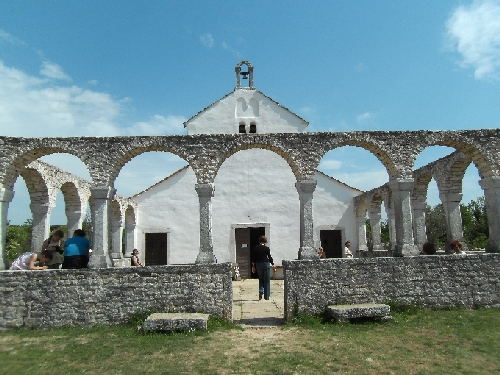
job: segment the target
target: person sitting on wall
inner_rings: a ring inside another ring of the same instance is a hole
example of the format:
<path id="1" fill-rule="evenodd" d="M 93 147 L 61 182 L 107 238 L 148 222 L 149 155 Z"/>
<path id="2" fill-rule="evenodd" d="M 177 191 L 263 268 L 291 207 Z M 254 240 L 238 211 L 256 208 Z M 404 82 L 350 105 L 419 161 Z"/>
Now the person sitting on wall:
<path id="1" fill-rule="evenodd" d="M 131 255 L 131 266 L 143 266 L 139 260 L 139 253 L 138 249 L 134 249 Z"/>
<path id="2" fill-rule="evenodd" d="M 432 255 L 436 253 L 436 249 L 434 243 L 429 242 L 425 242 L 423 246 L 423 252 L 422 250 L 423 255 Z"/>
<path id="3" fill-rule="evenodd" d="M 456 255 L 463 255 L 461 256 L 467 255 L 462 249 L 462 245 L 459 241 L 455 240 L 450 243 L 450 248 L 453 254 Z"/>
<path id="4" fill-rule="evenodd" d="M 44 266 L 40 265 L 50 262 L 53 257 L 53 253 L 47 250 L 40 253 L 32 252 L 27 252 L 21 255 L 13 261 L 9 269 L 12 270 L 42 270 L 50 268 L 44 265 Z M 38 261 L 38 266 L 34 265 Z"/>
<path id="5" fill-rule="evenodd" d="M 74 232 L 73 237 L 67 240 L 64 245 L 64 260 L 62 266 L 63 269 L 79 269 L 86 268 L 89 260 L 89 254 L 90 244 L 89 240 L 85 237 L 86 235 L 85 231 L 81 229 L 76 229 Z"/>
<path id="6" fill-rule="evenodd" d="M 49 238 L 44 241 L 42 245 L 41 251 L 49 250 L 53 255 L 50 261 L 46 265 L 51 269 L 59 269 L 63 261 L 63 253 L 64 253 L 62 240 L 64 237 L 64 232 L 58 228 L 57 230 L 53 231 L 49 237 Z"/>
<path id="7" fill-rule="evenodd" d="M 326 253 L 324 251 L 323 247 L 319 247 L 319 250 L 318 254 L 321 259 L 327 258 L 326 257 Z"/>

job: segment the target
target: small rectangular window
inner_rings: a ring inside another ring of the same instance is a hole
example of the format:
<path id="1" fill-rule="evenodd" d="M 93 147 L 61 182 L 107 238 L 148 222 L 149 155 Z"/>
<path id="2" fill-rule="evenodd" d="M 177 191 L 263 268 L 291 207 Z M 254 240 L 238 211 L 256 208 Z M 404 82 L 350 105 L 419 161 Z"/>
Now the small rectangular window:
<path id="1" fill-rule="evenodd" d="M 250 131 L 248 132 L 252 133 L 256 133 L 256 126 L 255 124 L 251 124 L 250 127 Z"/>
<path id="2" fill-rule="evenodd" d="M 246 133 L 245 125 L 243 124 L 244 125 L 239 125 L 239 133 Z"/>

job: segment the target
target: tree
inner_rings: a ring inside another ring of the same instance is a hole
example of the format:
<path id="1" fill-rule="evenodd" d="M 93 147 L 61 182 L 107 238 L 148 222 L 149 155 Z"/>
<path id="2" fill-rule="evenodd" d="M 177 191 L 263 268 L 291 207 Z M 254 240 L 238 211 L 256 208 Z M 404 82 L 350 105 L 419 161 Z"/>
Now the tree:
<path id="1" fill-rule="evenodd" d="M 382 244 L 391 242 L 390 241 L 389 230 L 388 219 L 385 219 L 380 221 L 381 233 L 381 242 Z M 369 248 L 371 248 L 372 244 L 371 227 L 370 220 L 367 218 L 365 222 L 366 228 L 366 238 Z"/>
<path id="2" fill-rule="evenodd" d="M 6 239 L 6 254 L 8 262 L 10 263 L 20 255 L 26 252 L 31 251 L 31 236 L 32 220 L 28 219 L 23 225 L 10 225 L 10 223 L 7 223 Z"/>
<path id="3" fill-rule="evenodd" d="M 484 197 L 479 197 L 475 200 L 471 200 L 467 205 L 462 204 L 460 205 L 462 218 L 463 233 L 465 241 L 470 249 L 477 248 L 484 248 L 488 242 L 489 234 L 489 230 Z"/>
<path id="4" fill-rule="evenodd" d="M 447 231 L 445 218 L 444 213 L 444 208 L 442 204 L 439 204 L 433 207 L 427 205 L 426 210 L 426 233 L 428 241 L 433 243 L 438 248 L 443 248 L 447 241 Z"/>

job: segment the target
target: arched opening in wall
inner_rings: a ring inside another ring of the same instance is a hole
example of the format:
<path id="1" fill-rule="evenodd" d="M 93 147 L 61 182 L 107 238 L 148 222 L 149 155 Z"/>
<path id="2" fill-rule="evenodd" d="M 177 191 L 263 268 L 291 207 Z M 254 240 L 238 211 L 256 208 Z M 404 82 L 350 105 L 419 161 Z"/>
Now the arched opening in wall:
<path id="1" fill-rule="evenodd" d="M 357 252 L 373 242 L 371 237 L 370 226 L 366 228 L 368 235 L 368 240 L 361 238 L 359 225 L 365 224 L 358 223 L 354 213 L 352 199 L 366 191 L 382 186 L 389 181 L 388 173 L 384 165 L 368 150 L 355 146 L 344 146 L 327 152 L 319 165 L 318 170 L 328 177 L 317 177 L 318 185 L 314 193 L 314 200 L 322 194 L 325 196 L 323 205 L 313 206 L 316 211 L 321 210 L 325 212 L 320 215 L 315 213 L 314 220 L 314 225 L 321 229 L 342 231 L 342 239 L 338 246 L 343 250 L 344 244 L 348 239 L 351 243 L 351 251 Z M 378 209 L 372 206 L 372 220 L 375 212 L 379 212 L 381 221 L 387 221 L 387 215 L 384 204 L 378 199 Z M 364 221 L 369 224 L 368 209 Z M 381 246 L 377 237 L 375 241 L 377 248 Z"/>
<path id="2" fill-rule="evenodd" d="M 485 247 L 488 240 L 488 226 L 486 216 L 483 191 L 478 183 L 479 177 L 477 169 L 468 156 L 450 147 L 434 146 L 425 149 L 419 156 L 415 165 L 415 173 L 433 171 L 433 179 L 429 182 L 425 223 L 427 240 L 435 244 L 438 249 L 448 251 L 450 241 L 457 240 L 462 243 L 464 250 L 471 250 Z"/>
<path id="3" fill-rule="evenodd" d="M 162 264 L 183 263 L 177 259 L 182 258 L 182 254 L 187 254 L 185 263 L 193 263 L 199 250 L 199 225 L 195 228 L 187 228 L 183 223 L 190 218 L 195 218 L 199 221 L 199 206 L 195 189 L 196 179 L 191 168 L 187 168 L 187 163 L 176 155 L 168 152 L 150 151 L 134 157 L 122 167 L 115 181 L 116 194 L 134 200 L 138 205 L 137 211 L 127 207 L 122 218 L 125 235 L 123 245 L 125 256 L 129 257 L 133 248 L 137 248 L 144 259 L 143 264 L 156 265 Z M 181 238 L 180 242 L 174 242 L 179 257 L 170 258 L 171 235 Z"/>
<path id="4" fill-rule="evenodd" d="M 296 259 L 300 245 L 300 206 L 298 193 L 295 185 L 296 179 L 289 164 L 279 155 L 273 151 L 256 148 L 236 152 L 223 162 L 214 181 L 215 192 L 212 201 L 212 228 L 214 252 L 218 262 L 229 262 L 238 263 L 241 278 L 257 277 L 251 271 L 251 250 L 258 242 L 260 235 L 266 235 L 275 265 L 280 273 L 282 259 Z"/>
<path id="5" fill-rule="evenodd" d="M 9 223 L 8 231 L 11 231 L 6 244 L 11 251 L 8 255 L 9 262 L 16 253 L 28 251 L 39 251 L 43 242 L 48 236 L 51 230 L 59 227 L 64 231 L 66 236 L 72 236 L 72 231 L 82 223 L 82 217 L 86 214 L 81 212 L 81 202 L 85 203 L 87 195 L 84 191 L 86 184 L 90 184 L 90 177 L 86 166 L 75 156 L 68 154 L 55 154 L 46 156 L 31 164 L 23 171 L 16 181 L 14 187 L 14 197 L 9 206 L 7 219 Z M 14 240 L 10 236 L 17 233 L 24 233 L 20 245 L 13 249 Z M 80 203 L 76 209 L 76 202 Z M 64 197 L 61 189 L 65 192 Z M 75 215 L 80 215 L 77 219 Z"/>
<path id="6" fill-rule="evenodd" d="M 143 191 L 166 178 L 187 165 L 185 161 L 174 154 L 166 152 L 154 151 L 143 153 L 135 157 L 125 164 L 119 173 L 114 184 L 117 194 L 124 197 L 130 197 Z"/>

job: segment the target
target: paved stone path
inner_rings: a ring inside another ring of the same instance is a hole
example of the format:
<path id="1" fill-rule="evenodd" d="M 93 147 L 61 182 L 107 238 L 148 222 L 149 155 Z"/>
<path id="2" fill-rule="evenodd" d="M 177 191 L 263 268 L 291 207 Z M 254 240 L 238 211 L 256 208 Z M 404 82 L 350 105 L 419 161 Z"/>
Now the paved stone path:
<path id="1" fill-rule="evenodd" d="M 284 280 L 271 280 L 271 293 L 269 301 L 263 299 L 259 301 L 258 296 L 258 279 L 246 279 L 241 281 L 233 281 L 233 322 L 241 325 L 246 328 L 258 328 L 275 327 L 284 323 Z"/>

